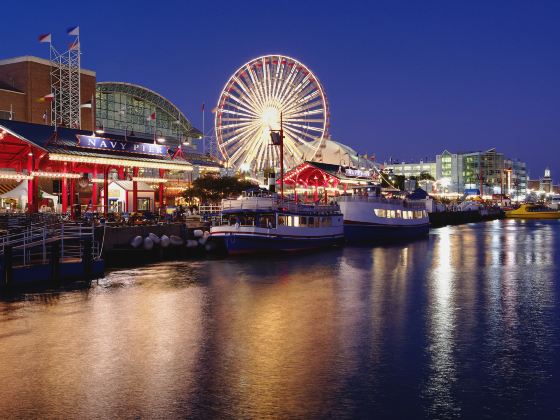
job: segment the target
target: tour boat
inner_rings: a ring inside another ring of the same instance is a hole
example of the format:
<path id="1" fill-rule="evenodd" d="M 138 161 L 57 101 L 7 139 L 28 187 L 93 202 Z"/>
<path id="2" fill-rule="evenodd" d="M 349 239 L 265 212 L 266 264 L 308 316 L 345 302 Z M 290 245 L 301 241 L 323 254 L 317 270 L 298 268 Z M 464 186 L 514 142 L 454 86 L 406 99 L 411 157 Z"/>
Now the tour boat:
<path id="1" fill-rule="evenodd" d="M 370 185 L 363 187 L 357 187 L 353 189 L 353 193 L 340 196 L 336 199 L 344 216 L 344 231 L 347 242 L 352 243 L 378 243 L 382 241 L 417 238 L 427 235 L 429 231 L 429 219 L 425 207 L 425 200 L 420 200 L 397 198 L 388 198 L 381 195 L 380 186 Z"/>
<path id="2" fill-rule="evenodd" d="M 517 209 L 504 212 L 506 218 L 519 219 L 560 219 L 560 211 L 555 210 L 541 205 L 531 204 L 523 204 Z"/>
<path id="3" fill-rule="evenodd" d="M 310 204 L 284 200 L 271 194 L 257 193 L 245 193 L 237 199 L 222 199 L 222 208 L 220 220 L 210 231 L 211 241 L 223 246 L 229 255 L 269 252 L 285 252 L 310 250 L 340 245 L 344 240 L 343 216 L 337 203 L 327 204 L 314 203 Z"/>

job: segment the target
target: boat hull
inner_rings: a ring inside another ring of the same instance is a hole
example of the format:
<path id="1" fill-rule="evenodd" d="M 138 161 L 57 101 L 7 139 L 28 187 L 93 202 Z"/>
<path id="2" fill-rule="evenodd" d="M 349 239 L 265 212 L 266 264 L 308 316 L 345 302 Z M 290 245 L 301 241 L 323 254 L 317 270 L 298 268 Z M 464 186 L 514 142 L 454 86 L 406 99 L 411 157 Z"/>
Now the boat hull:
<path id="1" fill-rule="evenodd" d="M 344 232 L 347 243 L 366 244 L 372 244 L 390 241 L 395 241 L 413 239 L 427 236 L 429 232 L 429 223 L 410 225 L 399 225 L 377 224 L 355 222 L 349 221 L 344 221 Z"/>
<path id="2" fill-rule="evenodd" d="M 560 212 L 555 212 L 545 213 L 547 212 L 539 213 L 533 213 L 535 214 L 527 213 L 510 213 L 506 212 L 505 218 L 512 219 L 517 219 L 540 220 L 556 220 L 560 219 Z"/>
<path id="3" fill-rule="evenodd" d="M 224 235 L 212 236 L 212 241 L 218 241 L 229 255 L 256 254 L 278 252 L 300 252 L 337 246 L 342 244 L 345 241 L 343 235 L 302 238 L 277 235 L 265 235 L 245 234 L 232 233 Z"/>

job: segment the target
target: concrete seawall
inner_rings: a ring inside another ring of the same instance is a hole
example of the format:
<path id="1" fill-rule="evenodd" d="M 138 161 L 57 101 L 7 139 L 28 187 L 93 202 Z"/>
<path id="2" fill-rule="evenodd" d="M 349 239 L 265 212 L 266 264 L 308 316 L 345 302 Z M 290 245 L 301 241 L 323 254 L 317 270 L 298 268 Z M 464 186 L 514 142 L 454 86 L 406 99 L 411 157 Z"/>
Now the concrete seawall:
<path id="1" fill-rule="evenodd" d="M 99 243 L 103 242 L 103 255 L 105 256 L 107 252 L 111 252 L 116 247 L 120 247 L 129 245 L 132 238 L 139 236 L 146 237 L 149 233 L 153 233 L 160 237 L 164 234 L 168 236 L 174 235 L 179 236 L 185 239 L 187 232 L 187 228 L 185 224 L 174 223 L 176 224 L 140 226 L 107 227 L 105 230 L 103 227 L 97 227 L 95 231 L 95 238 Z"/>

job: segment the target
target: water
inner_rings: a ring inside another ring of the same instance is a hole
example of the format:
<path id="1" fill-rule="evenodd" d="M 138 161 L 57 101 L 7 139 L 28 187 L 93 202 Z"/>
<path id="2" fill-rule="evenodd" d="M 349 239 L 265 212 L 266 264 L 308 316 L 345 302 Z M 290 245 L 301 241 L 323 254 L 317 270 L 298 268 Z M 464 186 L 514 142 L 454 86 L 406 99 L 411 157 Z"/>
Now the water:
<path id="1" fill-rule="evenodd" d="M 433 230 L 428 239 L 404 245 L 343 249 L 297 256 L 164 263 L 131 270 L 115 271 L 89 288 L 18 296 L 0 302 L 0 417 L 30 418 L 163 418 L 325 418 L 560 418 L 560 222 L 497 221 Z"/>

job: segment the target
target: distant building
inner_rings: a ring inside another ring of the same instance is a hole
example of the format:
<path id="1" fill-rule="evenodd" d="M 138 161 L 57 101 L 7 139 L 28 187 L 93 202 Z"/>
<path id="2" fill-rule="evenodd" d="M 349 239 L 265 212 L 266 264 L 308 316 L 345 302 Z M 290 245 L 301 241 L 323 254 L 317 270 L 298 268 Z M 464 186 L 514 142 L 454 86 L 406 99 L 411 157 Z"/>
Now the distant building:
<path id="1" fill-rule="evenodd" d="M 386 170 L 391 170 L 393 174 L 405 176 L 407 179 L 411 177 L 417 178 L 424 174 L 430 175 L 432 178 L 436 179 L 436 161 L 427 161 L 421 160 L 418 162 L 414 162 L 388 163 L 383 164 Z"/>
<path id="2" fill-rule="evenodd" d="M 550 170 L 547 166 L 544 173 L 544 177 L 540 179 L 539 187 L 540 191 L 545 191 L 543 192 L 548 193 L 552 192 L 552 186 L 553 184 Z"/>
<path id="3" fill-rule="evenodd" d="M 442 192 L 453 194 L 480 194 L 488 196 L 495 194 L 504 194 L 521 197 L 526 195 L 527 189 L 527 178 L 526 163 L 510 159 L 493 149 L 484 152 L 452 153 L 447 150 L 436 156 L 436 179 L 440 183 L 439 187 Z"/>

